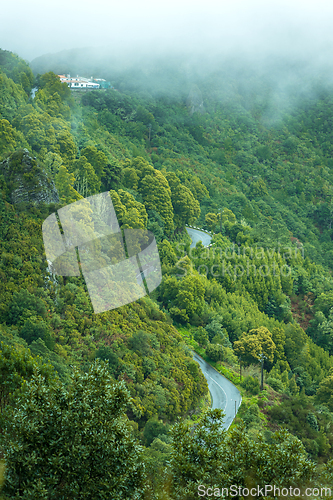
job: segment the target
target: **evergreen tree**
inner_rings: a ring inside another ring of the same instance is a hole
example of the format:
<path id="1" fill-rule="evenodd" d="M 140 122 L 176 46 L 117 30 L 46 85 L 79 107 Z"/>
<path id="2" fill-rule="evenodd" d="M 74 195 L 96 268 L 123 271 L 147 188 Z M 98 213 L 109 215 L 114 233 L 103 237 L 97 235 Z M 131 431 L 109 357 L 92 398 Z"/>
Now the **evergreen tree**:
<path id="1" fill-rule="evenodd" d="M 25 385 L 24 393 L 18 399 L 16 407 L 7 407 L 3 420 L 1 443 L 6 462 L 6 476 L 4 491 L 6 495 L 32 499 L 37 498 L 64 499 L 73 498 L 101 499 L 105 498 L 134 499 L 143 494 L 143 484 L 144 470 L 140 461 L 141 448 L 135 443 L 125 412 L 130 404 L 130 396 L 123 383 L 114 383 L 105 364 L 96 361 L 91 367 L 88 374 L 81 375 L 76 371 L 68 390 L 61 384 L 47 386 L 42 376 L 38 375 Z"/>

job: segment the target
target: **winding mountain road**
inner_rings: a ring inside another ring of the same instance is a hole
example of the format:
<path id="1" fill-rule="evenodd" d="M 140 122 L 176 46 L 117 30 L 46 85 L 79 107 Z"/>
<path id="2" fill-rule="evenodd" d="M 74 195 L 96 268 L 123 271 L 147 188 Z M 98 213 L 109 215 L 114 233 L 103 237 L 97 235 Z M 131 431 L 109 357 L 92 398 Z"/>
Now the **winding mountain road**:
<path id="1" fill-rule="evenodd" d="M 186 230 L 190 237 L 191 237 L 192 241 L 190 248 L 194 248 L 196 246 L 197 242 L 201 241 L 206 248 L 211 242 L 211 236 L 205 232 L 197 229 L 186 227 Z"/>
<path id="2" fill-rule="evenodd" d="M 205 361 L 196 353 L 193 356 L 194 360 L 198 362 L 203 373 L 207 381 L 212 400 L 212 409 L 220 408 L 224 411 L 225 415 L 223 426 L 227 431 L 229 428 L 239 408 L 242 399 L 239 391 L 234 384 L 227 379 Z"/>
<path id="3" fill-rule="evenodd" d="M 240 392 L 235 385 L 217 371 L 197 354 L 193 355 L 194 360 L 198 362 L 203 373 L 207 381 L 212 400 L 212 409 L 218 408 L 223 409 L 225 416 L 223 427 L 227 430 L 230 426 L 237 412 L 242 400 Z M 206 248 L 211 242 L 211 236 L 203 231 L 197 229 L 186 227 L 186 230 L 192 240 L 190 247 L 193 249 L 200 240 Z"/>

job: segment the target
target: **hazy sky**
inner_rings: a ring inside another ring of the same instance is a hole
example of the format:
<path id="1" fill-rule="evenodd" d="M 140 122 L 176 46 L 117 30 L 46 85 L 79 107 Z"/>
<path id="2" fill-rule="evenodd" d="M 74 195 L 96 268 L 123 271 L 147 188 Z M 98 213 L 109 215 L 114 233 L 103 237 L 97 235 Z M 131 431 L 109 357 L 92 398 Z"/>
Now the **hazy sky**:
<path id="1" fill-rule="evenodd" d="M 92 0 L 58 0 L 52 3 L 40 0 L 8 0 L 2 2 L 0 13 L 0 48 L 12 51 L 29 61 L 42 54 L 73 48 L 108 45 L 118 48 L 126 47 L 134 50 L 138 45 L 143 44 L 153 50 L 174 47 L 194 50 L 199 47 L 209 50 L 230 50 L 236 48 L 246 54 L 258 51 L 270 54 L 283 53 L 294 53 L 315 58 L 325 57 L 332 47 L 333 35 L 333 8 L 328 1 L 291 0 L 287 2 L 243 0 L 226 1 L 206 0 L 170 0 L 163 2 L 148 0 L 122 0 L 118 1 Z"/>

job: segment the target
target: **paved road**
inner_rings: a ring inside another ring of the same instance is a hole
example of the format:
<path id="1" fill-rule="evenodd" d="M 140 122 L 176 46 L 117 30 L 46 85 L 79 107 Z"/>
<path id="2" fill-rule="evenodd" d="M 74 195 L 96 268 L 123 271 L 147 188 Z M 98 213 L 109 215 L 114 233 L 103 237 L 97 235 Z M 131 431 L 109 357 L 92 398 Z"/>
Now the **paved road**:
<path id="1" fill-rule="evenodd" d="M 198 355 L 195 353 L 193 357 L 199 364 L 202 371 L 207 381 L 212 400 L 212 409 L 219 408 L 224 409 L 225 417 L 223 427 L 228 430 L 237 412 L 242 400 L 241 395 L 237 388 L 231 382 L 218 372 Z M 186 228 L 187 231 L 192 240 L 190 247 L 195 247 L 198 241 L 202 241 L 204 246 L 208 246 L 212 239 L 210 235 L 200 230 L 190 228 Z"/>
<path id="2" fill-rule="evenodd" d="M 231 382 L 218 372 L 198 355 L 196 352 L 193 356 L 194 360 L 198 362 L 203 373 L 207 381 L 212 400 L 212 409 L 219 408 L 224 409 L 225 417 L 223 427 L 227 430 L 231 424 L 235 416 L 235 400 L 236 402 L 236 412 L 237 412 L 242 399 L 239 391 Z"/>
<path id="3" fill-rule="evenodd" d="M 202 241 L 202 242 L 205 247 L 209 245 L 211 243 L 211 239 L 212 239 L 210 235 L 202 231 L 195 229 L 186 227 L 186 230 L 192 240 L 190 247 L 193 248 L 195 247 L 197 242 Z"/>

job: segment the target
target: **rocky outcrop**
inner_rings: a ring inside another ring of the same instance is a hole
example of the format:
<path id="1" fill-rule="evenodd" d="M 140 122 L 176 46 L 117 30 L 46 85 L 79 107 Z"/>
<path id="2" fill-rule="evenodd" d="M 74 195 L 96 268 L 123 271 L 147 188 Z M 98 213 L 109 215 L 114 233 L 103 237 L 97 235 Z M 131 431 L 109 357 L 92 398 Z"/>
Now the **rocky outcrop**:
<path id="1" fill-rule="evenodd" d="M 16 204 L 23 203 L 37 205 L 42 203 L 46 204 L 59 203 L 59 196 L 53 180 L 50 179 L 44 169 L 38 165 L 35 157 L 32 157 L 27 149 L 23 149 L 15 152 L 0 164 L 0 174 L 2 174 L 6 183 L 7 189 L 9 191 L 11 203 Z"/>
<path id="2" fill-rule="evenodd" d="M 202 113 L 206 112 L 205 111 L 203 103 L 202 93 L 201 92 L 197 85 L 193 85 L 189 93 L 186 104 L 189 111 L 190 115 L 197 112 Z"/>

